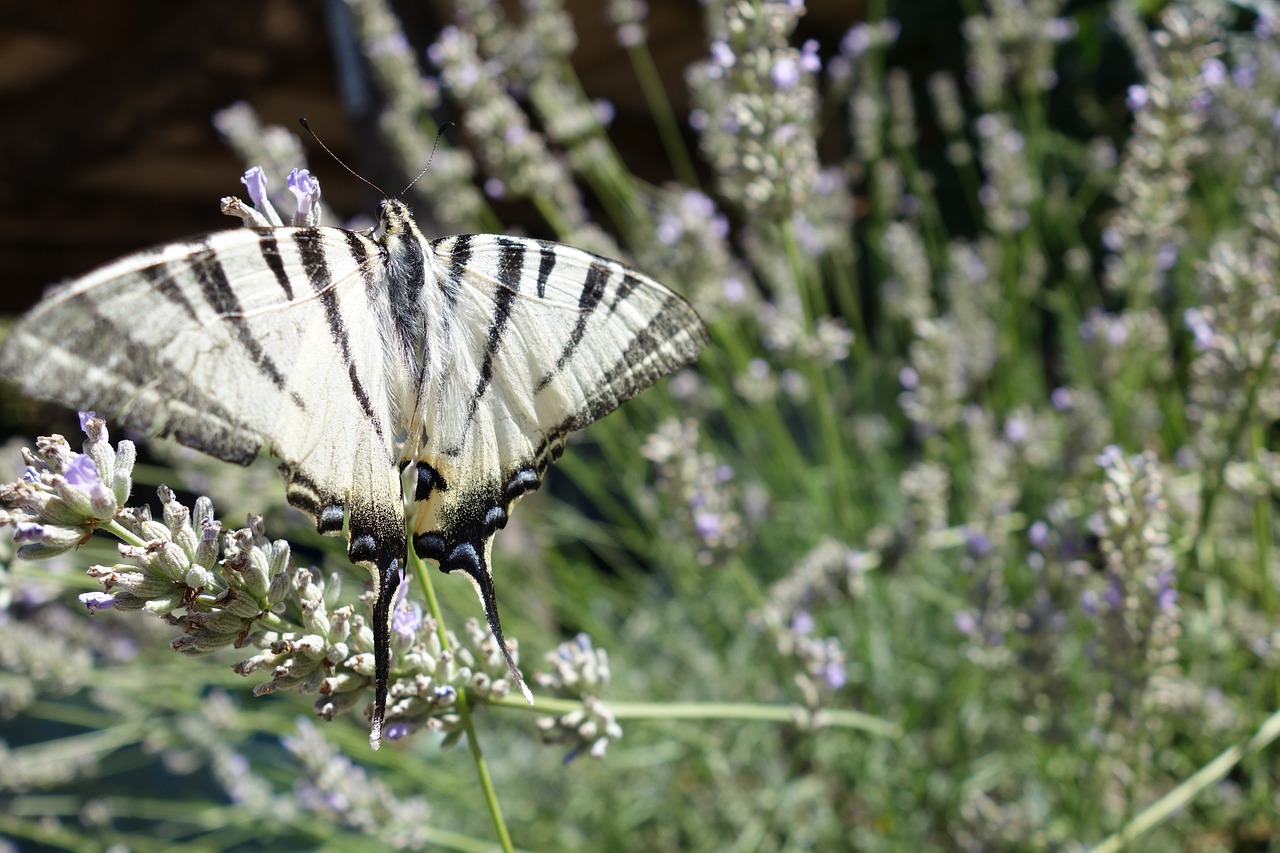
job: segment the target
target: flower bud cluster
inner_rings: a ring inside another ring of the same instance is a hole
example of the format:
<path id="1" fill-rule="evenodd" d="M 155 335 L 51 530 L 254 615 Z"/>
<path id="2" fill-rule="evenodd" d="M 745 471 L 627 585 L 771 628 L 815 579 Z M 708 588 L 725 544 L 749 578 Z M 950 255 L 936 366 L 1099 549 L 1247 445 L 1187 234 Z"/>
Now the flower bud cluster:
<path id="1" fill-rule="evenodd" d="M 612 712 L 597 696 L 609 686 L 610 674 L 606 650 L 594 647 L 588 634 L 580 633 L 574 640 L 563 643 L 554 651 L 547 654 L 543 660 L 553 668 L 548 672 L 538 672 L 535 678 L 540 685 L 558 693 L 582 700 L 582 707 L 558 716 L 540 718 L 537 724 L 545 743 L 567 743 L 572 745 L 565 761 L 569 761 L 585 751 L 594 758 L 603 758 L 610 740 L 619 740 L 623 733 Z"/>
<path id="2" fill-rule="evenodd" d="M 22 453 L 26 468 L 21 480 L 0 485 L 0 526 L 13 526 L 18 557 L 29 560 L 46 559 L 80 545 L 98 526 L 114 520 L 131 489 L 136 450 L 132 442 L 125 440 L 112 449 L 105 423 L 92 412 L 82 412 L 79 420 L 87 438 L 80 453 L 74 452 L 65 438 L 59 435 L 38 438 L 35 451 L 24 448 Z"/>

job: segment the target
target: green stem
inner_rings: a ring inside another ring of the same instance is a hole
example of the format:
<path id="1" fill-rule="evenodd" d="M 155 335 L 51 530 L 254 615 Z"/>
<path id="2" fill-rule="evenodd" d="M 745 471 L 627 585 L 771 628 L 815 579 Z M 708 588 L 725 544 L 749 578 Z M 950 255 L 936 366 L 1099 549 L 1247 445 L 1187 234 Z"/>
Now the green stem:
<path id="1" fill-rule="evenodd" d="M 455 703 L 477 771 L 478 778 L 501 846 L 506 853 L 513 853 L 514 849 L 510 835 L 502 815 L 501 809 L 489 770 L 475 732 L 465 690 L 459 689 L 456 694 L 457 698 Z M 450 644 L 441 609 L 425 564 L 411 547 L 409 553 L 409 562 L 414 575 L 423 588 L 429 611 L 435 622 L 437 635 L 443 648 L 449 648 Z"/>
<path id="2" fill-rule="evenodd" d="M 142 547 L 147 543 L 118 522 L 112 519 L 99 525 L 99 529 L 107 532 L 128 544 L 137 547 Z"/>
<path id="3" fill-rule="evenodd" d="M 699 186 L 696 169 L 685 145 L 675 118 L 674 112 L 666 95 L 659 73 L 646 44 L 642 43 L 627 48 L 627 53 L 640 84 L 641 90 L 656 124 L 663 146 L 678 180 L 683 185 L 695 188 Z"/>
<path id="4" fill-rule="evenodd" d="M 748 703 L 710 702 L 702 703 L 636 702 L 605 701 L 606 706 L 616 719 L 651 720 L 733 720 L 810 725 L 859 730 L 880 737 L 899 739 L 904 733 L 898 724 L 873 715 L 851 710 L 822 708 L 814 710 L 801 705 L 767 705 Z M 581 701 L 540 696 L 536 707 L 532 708 L 519 696 L 507 696 L 490 704 L 542 714 L 562 714 L 583 708 Z"/>
<path id="5" fill-rule="evenodd" d="M 1280 711 L 1275 711 L 1246 743 L 1230 747 L 1159 800 L 1138 814 L 1118 832 L 1107 838 L 1092 849 L 1092 853 L 1116 853 L 1183 809 L 1204 791 L 1215 787 L 1238 764 L 1246 757 L 1258 753 L 1272 744 L 1280 735 Z"/>

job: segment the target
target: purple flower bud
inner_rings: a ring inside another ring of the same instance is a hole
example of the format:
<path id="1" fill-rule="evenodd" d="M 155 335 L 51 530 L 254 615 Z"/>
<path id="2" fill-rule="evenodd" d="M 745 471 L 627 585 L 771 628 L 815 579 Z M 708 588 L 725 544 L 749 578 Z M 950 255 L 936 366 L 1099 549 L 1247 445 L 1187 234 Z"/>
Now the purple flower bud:
<path id="1" fill-rule="evenodd" d="M 267 195 L 265 174 L 261 167 L 253 166 L 244 173 L 241 180 L 246 187 L 252 204 L 260 212 L 265 213 L 270 204 Z"/>
<path id="2" fill-rule="evenodd" d="M 1201 70 L 1201 77 L 1206 86 L 1215 87 L 1220 85 L 1225 82 L 1228 77 L 1228 73 L 1225 65 L 1222 60 L 1216 57 L 1211 57 L 1203 62 Z"/>
<path id="3" fill-rule="evenodd" d="M 839 689 L 845 685 L 847 681 L 847 676 L 844 664 L 839 661 L 829 661 L 824 668 L 823 678 L 829 688 L 834 690 Z"/>
<path id="4" fill-rule="evenodd" d="M 1066 388 L 1061 386 L 1054 389 L 1050 395 L 1050 401 L 1055 409 L 1062 412 L 1069 411 L 1072 407 L 1072 400 L 1070 391 Z"/>
<path id="5" fill-rule="evenodd" d="M 1185 310 L 1183 317 L 1184 323 L 1193 336 L 1196 350 L 1203 352 L 1213 349 L 1215 344 L 1216 336 L 1202 309 L 1193 307 Z"/>
<path id="6" fill-rule="evenodd" d="M 800 80 L 801 75 L 798 63 L 790 56 L 779 59 L 771 71 L 771 77 L 775 86 L 783 90 L 791 88 Z"/>
<path id="7" fill-rule="evenodd" d="M 743 282 L 737 276 L 730 276 L 725 279 L 722 285 L 722 292 L 725 299 L 729 304 L 737 304 L 743 301 L 747 295 L 747 289 Z"/>
<path id="8" fill-rule="evenodd" d="M 816 40 L 812 39 L 808 39 L 803 43 L 800 62 L 800 66 L 803 71 L 810 73 L 817 73 L 821 68 L 821 60 L 818 54 L 818 44 Z"/>
<path id="9" fill-rule="evenodd" d="M 392 741 L 401 739 L 409 735 L 412 731 L 411 727 L 408 723 L 399 721 L 388 723 L 384 731 L 384 737 Z"/>
<path id="10" fill-rule="evenodd" d="M 840 51 L 843 55 L 849 58 L 856 58 L 866 51 L 871 46 L 872 40 L 871 27 L 863 22 L 852 27 L 841 40 Z"/>
<path id="11" fill-rule="evenodd" d="M 594 99 L 591 103 L 593 114 L 597 122 L 603 126 L 607 126 L 611 124 L 616 116 L 616 109 L 610 100 L 602 99 Z"/>
<path id="12" fill-rule="evenodd" d="M 815 624 L 811 614 L 805 610 L 797 610 L 794 614 L 791 621 L 791 630 L 795 633 L 801 635 L 807 635 L 813 631 Z"/>
<path id="13" fill-rule="evenodd" d="M 79 600 L 85 605 L 89 612 L 95 612 L 101 610 L 111 609 L 117 602 L 116 596 L 106 592 L 98 591 L 83 593 L 78 596 Z"/>
<path id="14" fill-rule="evenodd" d="M 46 535 L 46 530 L 43 524 L 32 522 L 18 522 L 15 526 L 13 537 L 13 541 L 18 544 L 24 544 L 42 541 Z"/>
<path id="15" fill-rule="evenodd" d="M 1099 601 L 1096 590 L 1088 589 L 1081 593 L 1080 600 L 1081 608 L 1085 614 L 1091 617 L 1097 614 Z"/>
<path id="16" fill-rule="evenodd" d="M 93 438 L 89 433 L 89 420 L 96 418 L 96 412 L 89 410 L 78 412 L 78 420 L 81 431 L 85 433 L 87 437 Z"/>
<path id="17" fill-rule="evenodd" d="M 724 41 L 717 40 L 712 42 L 710 46 L 710 51 L 713 62 L 723 68 L 729 68 L 733 66 L 736 60 L 732 51 Z"/>
<path id="18" fill-rule="evenodd" d="M 1127 92 L 1126 104 L 1131 111 L 1136 112 L 1146 107 L 1150 102 L 1150 98 L 1146 88 L 1141 85 L 1135 84 L 1130 86 Z"/>
<path id="19" fill-rule="evenodd" d="M 292 223 L 297 226 L 313 226 L 319 222 L 319 203 L 321 194 L 320 185 L 317 179 L 312 176 L 309 170 L 295 168 L 290 173 L 287 179 L 287 187 L 294 194 L 297 204 L 297 210 Z"/>
<path id="20" fill-rule="evenodd" d="M 723 526 L 719 514 L 705 511 L 694 514 L 694 526 L 699 537 L 705 541 L 709 541 L 719 536 Z"/>
<path id="21" fill-rule="evenodd" d="M 661 244 L 669 247 L 675 245 L 684 231 L 683 225 L 678 217 L 670 214 L 661 214 L 656 225 L 656 236 Z"/>
<path id="22" fill-rule="evenodd" d="M 505 184 L 501 179 L 495 177 L 491 177 L 485 180 L 483 187 L 486 196 L 492 199 L 501 199 L 505 197 L 507 193 L 507 188 Z"/>
<path id="23" fill-rule="evenodd" d="M 1004 429 L 1005 437 L 1011 442 L 1015 444 L 1021 444 L 1027 440 L 1030 434 L 1030 430 L 1027 423 L 1024 419 L 1017 417 L 1012 417 L 1006 423 Z"/>
<path id="24" fill-rule="evenodd" d="M 975 559 L 979 559 L 991 553 L 994 547 L 989 537 L 982 532 L 966 530 L 965 535 L 966 546 L 970 555 Z"/>
<path id="25" fill-rule="evenodd" d="M 1030 525 L 1028 529 L 1028 541 L 1032 546 L 1038 550 L 1043 551 L 1048 544 L 1049 534 L 1049 528 L 1046 522 L 1042 520 L 1037 520 Z"/>
<path id="26" fill-rule="evenodd" d="M 920 378 L 918 372 L 910 366 L 901 368 L 898 374 L 898 380 L 900 384 L 905 390 L 912 391 L 919 387 Z"/>
<path id="27" fill-rule="evenodd" d="M 1123 454 L 1119 447 L 1113 443 L 1105 447 L 1095 458 L 1096 464 L 1103 469 L 1117 468 L 1123 463 L 1124 459 Z"/>
<path id="28" fill-rule="evenodd" d="M 1113 581 L 1103 592 L 1103 599 L 1108 606 L 1113 610 L 1118 610 L 1124 605 L 1124 592 L 1118 583 Z"/>
<path id="29" fill-rule="evenodd" d="M 966 610 L 957 612 L 954 617 L 953 621 L 956 628 L 960 633 L 967 636 L 973 634 L 977 628 L 977 622 L 974 616 L 971 612 Z"/>

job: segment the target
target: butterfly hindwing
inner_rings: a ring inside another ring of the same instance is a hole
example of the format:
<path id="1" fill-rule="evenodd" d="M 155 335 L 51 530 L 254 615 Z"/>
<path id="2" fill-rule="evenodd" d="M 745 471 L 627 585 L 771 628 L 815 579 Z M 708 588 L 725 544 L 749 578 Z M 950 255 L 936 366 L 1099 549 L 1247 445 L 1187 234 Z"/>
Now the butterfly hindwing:
<path id="1" fill-rule="evenodd" d="M 430 249 L 438 277 L 454 287 L 448 294 L 452 320 L 446 339 L 452 359 L 448 367 L 425 389 L 416 416 L 404 454 L 414 463 L 417 485 L 411 522 L 418 554 L 438 560 L 445 571 L 463 570 L 476 586 L 495 635 L 500 635 L 488 556 L 493 534 L 504 525 L 515 502 L 539 485 L 547 466 L 558 456 L 566 436 L 605 415 L 661 377 L 691 362 L 706 340 L 702 326 L 691 306 L 663 286 L 623 264 L 560 244 L 499 236 L 473 235 L 434 240 Z"/>

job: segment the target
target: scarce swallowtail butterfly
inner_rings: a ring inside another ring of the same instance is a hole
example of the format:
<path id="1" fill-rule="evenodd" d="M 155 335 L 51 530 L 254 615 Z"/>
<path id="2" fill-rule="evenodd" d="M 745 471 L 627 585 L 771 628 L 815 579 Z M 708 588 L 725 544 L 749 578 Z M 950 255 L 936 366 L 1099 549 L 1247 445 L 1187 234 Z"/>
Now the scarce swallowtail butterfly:
<path id="1" fill-rule="evenodd" d="M 308 212 L 319 188 L 304 171 L 290 176 L 302 217 L 283 227 L 262 193 L 253 194 L 252 169 L 245 177 L 258 211 L 233 198 L 224 199 L 224 211 L 243 217 L 247 225 L 132 254 L 57 288 L 14 326 L 0 349 L 0 374 L 18 383 L 27 395 L 105 414 L 125 426 L 178 441 L 223 460 L 247 465 L 263 450 L 278 459 L 289 503 L 310 515 L 321 533 L 348 532 L 349 558 L 371 569 L 376 589 L 374 616 L 376 675 L 371 742 L 380 743 L 389 679 L 391 617 L 408 545 L 447 572 L 461 571 L 471 580 L 516 684 L 532 699 L 503 641 L 490 565 L 491 540 L 522 495 L 537 488 L 568 434 L 597 420 L 664 376 L 693 361 L 707 338 L 691 306 L 669 289 L 624 264 L 557 243 L 495 235 L 466 235 L 427 240 L 401 201 L 383 201 L 376 235 L 318 225 Z M 407 473 L 412 496 L 407 518 L 402 476 Z"/>

